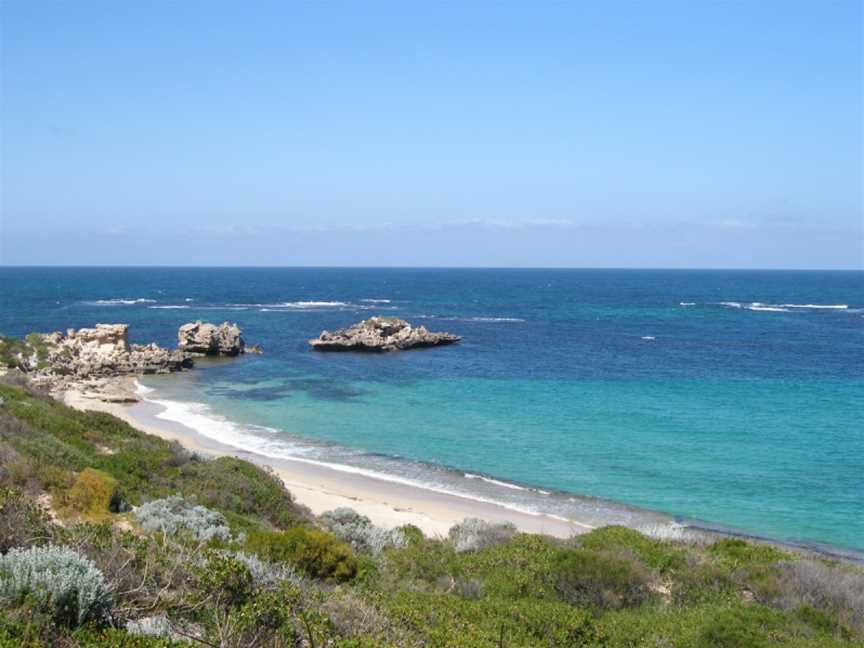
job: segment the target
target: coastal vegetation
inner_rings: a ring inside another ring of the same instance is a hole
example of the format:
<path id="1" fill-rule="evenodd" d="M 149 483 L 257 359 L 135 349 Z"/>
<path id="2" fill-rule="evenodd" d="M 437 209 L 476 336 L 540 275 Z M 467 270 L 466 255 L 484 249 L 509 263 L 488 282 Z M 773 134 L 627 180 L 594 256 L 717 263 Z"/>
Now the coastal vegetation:
<path id="1" fill-rule="evenodd" d="M 606 527 L 566 540 L 516 532 L 514 527 L 467 519 L 444 538 L 426 538 L 415 526 L 386 531 L 350 509 L 338 509 L 317 518 L 296 502 L 278 478 L 259 466 L 234 458 L 204 459 L 171 442 L 146 434 L 107 414 L 73 410 L 23 385 L 0 385 L 0 646 L 124 646 L 150 648 L 174 646 L 359 648 L 409 646 L 469 648 L 530 646 L 747 648 L 864 646 L 864 572 L 859 566 L 745 540 L 683 533 L 674 540 L 621 527 Z"/>

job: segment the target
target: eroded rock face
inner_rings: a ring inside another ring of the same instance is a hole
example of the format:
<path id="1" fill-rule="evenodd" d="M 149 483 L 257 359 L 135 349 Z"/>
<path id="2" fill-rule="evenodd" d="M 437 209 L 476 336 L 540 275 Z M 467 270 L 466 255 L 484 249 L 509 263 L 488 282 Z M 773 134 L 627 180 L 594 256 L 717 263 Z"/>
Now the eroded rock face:
<path id="1" fill-rule="evenodd" d="M 403 319 L 384 317 L 373 317 L 348 327 L 333 332 L 323 331 L 319 337 L 308 341 L 313 349 L 321 351 L 367 351 L 380 352 L 401 350 L 450 344 L 460 341 L 460 336 L 444 332 L 430 332 L 424 326 L 414 327 Z"/>
<path id="2" fill-rule="evenodd" d="M 195 354 L 235 356 L 245 352 L 245 342 L 242 337 L 240 328 L 235 324 L 224 323 L 219 325 L 198 321 L 182 325 L 178 331 L 178 349 Z"/>
<path id="3" fill-rule="evenodd" d="M 32 351 L 31 355 L 21 359 L 21 368 L 30 375 L 32 381 L 52 389 L 61 389 L 71 384 L 85 380 L 137 374 L 172 373 L 193 365 L 190 355 L 182 351 L 166 349 L 155 344 L 143 345 L 130 345 L 128 341 L 128 324 L 97 324 L 95 328 L 70 329 L 65 333 L 33 334 L 27 337 L 28 348 Z"/>

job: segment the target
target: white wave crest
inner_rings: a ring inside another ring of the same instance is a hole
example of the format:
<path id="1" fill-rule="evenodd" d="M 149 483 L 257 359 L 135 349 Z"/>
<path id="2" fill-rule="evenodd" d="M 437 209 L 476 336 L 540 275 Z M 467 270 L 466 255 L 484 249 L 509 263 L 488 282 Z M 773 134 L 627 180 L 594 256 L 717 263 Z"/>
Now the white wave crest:
<path id="1" fill-rule="evenodd" d="M 386 304 L 391 303 L 391 299 L 375 299 L 367 298 L 365 299 L 360 299 L 359 301 L 366 303 L 372 303 L 379 304 L 377 303 Z"/>
<path id="2" fill-rule="evenodd" d="M 441 316 L 421 314 L 415 316 L 411 319 L 434 319 L 442 321 L 478 322 L 487 322 L 491 323 L 500 322 L 504 323 L 509 322 L 525 322 L 525 319 L 513 317 L 497 317 L 485 316 L 467 317 Z"/>
<path id="3" fill-rule="evenodd" d="M 790 312 L 787 308 L 782 307 L 768 304 L 764 304 L 757 302 L 755 302 L 745 307 L 750 311 L 773 312 Z"/>
<path id="4" fill-rule="evenodd" d="M 722 301 L 724 302 L 720 302 L 720 305 L 733 308 L 742 308 L 742 304 L 738 302 L 730 301 Z"/>
<path id="5" fill-rule="evenodd" d="M 848 309 L 848 304 L 780 304 L 781 307 L 797 309 L 825 309 L 844 310 Z"/>
<path id="6" fill-rule="evenodd" d="M 654 336 L 642 336 L 641 338 L 642 340 L 651 341 L 656 340 L 656 337 Z"/>
<path id="7" fill-rule="evenodd" d="M 153 309 L 163 309 L 167 310 L 180 309 L 188 309 L 191 307 L 187 305 L 156 305 L 152 306 L 148 306 L 148 308 Z"/>
<path id="8" fill-rule="evenodd" d="M 113 306 L 116 305 L 130 305 L 150 303 L 156 303 L 156 300 L 144 298 L 130 299 L 115 298 L 113 299 L 103 299 L 87 302 L 88 304 L 97 305 Z"/>
<path id="9" fill-rule="evenodd" d="M 679 305 L 683 307 L 687 307 L 696 305 L 695 302 L 680 302 Z"/>
<path id="10" fill-rule="evenodd" d="M 135 389 L 135 393 L 143 397 L 149 394 L 155 392 L 155 390 L 142 384 L 137 380 L 134 381 Z"/>
<path id="11" fill-rule="evenodd" d="M 492 484 L 514 490 L 525 491 L 529 491 L 531 489 L 507 482 L 502 481 L 480 475 L 469 473 L 464 473 L 464 475 L 467 479 L 476 480 L 480 480 Z"/>
<path id="12" fill-rule="evenodd" d="M 526 320 L 521 318 L 511 317 L 472 317 L 467 319 L 467 321 L 482 322 L 525 322 Z"/>

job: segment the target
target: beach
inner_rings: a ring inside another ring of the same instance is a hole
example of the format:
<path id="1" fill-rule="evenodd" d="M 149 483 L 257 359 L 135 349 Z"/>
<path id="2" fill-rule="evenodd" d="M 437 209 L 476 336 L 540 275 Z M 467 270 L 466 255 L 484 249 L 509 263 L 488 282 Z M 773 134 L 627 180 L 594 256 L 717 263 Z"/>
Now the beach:
<path id="1" fill-rule="evenodd" d="M 451 527 L 466 518 L 479 518 L 493 522 L 511 522 L 521 531 L 565 538 L 590 531 L 594 525 L 578 520 L 567 520 L 554 516 L 522 512 L 500 505 L 386 480 L 335 468 L 291 459 L 269 457 L 222 444 L 187 426 L 158 418 L 159 406 L 149 402 L 123 403 L 104 402 L 79 389 L 71 389 L 63 393 L 62 402 L 79 410 L 94 410 L 108 413 L 120 418 L 141 431 L 178 443 L 190 451 L 206 457 L 233 456 L 267 467 L 282 480 L 297 502 L 307 507 L 316 515 L 341 507 L 349 507 L 366 516 L 375 524 L 384 528 L 392 528 L 408 524 L 416 525 L 429 537 L 445 537 Z M 134 390 L 134 384 L 128 379 L 120 379 L 128 390 Z"/>

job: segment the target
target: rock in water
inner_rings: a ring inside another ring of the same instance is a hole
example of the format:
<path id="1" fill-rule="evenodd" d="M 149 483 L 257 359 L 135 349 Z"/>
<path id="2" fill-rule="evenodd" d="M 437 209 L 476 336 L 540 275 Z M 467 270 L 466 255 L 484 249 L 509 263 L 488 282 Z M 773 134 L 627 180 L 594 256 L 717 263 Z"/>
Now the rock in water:
<path id="1" fill-rule="evenodd" d="M 318 338 L 308 340 L 314 350 L 325 351 L 370 351 L 379 352 L 401 350 L 450 344 L 460 341 L 460 336 L 444 332 L 430 332 L 424 326 L 414 327 L 403 319 L 387 317 L 372 317 L 349 327 L 332 332 L 323 331 Z"/>
<path id="2" fill-rule="evenodd" d="M 241 335 L 241 331 L 237 325 L 226 322 L 218 326 L 208 323 L 204 323 L 199 321 L 182 325 L 178 331 L 178 348 L 183 351 L 197 354 L 235 356 L 245 352 L 245 343 Z"/>

